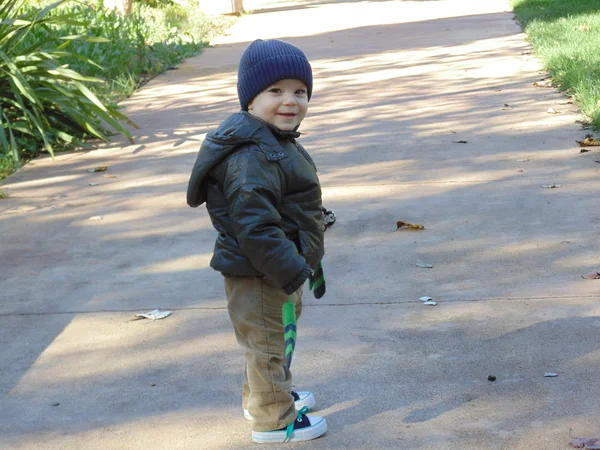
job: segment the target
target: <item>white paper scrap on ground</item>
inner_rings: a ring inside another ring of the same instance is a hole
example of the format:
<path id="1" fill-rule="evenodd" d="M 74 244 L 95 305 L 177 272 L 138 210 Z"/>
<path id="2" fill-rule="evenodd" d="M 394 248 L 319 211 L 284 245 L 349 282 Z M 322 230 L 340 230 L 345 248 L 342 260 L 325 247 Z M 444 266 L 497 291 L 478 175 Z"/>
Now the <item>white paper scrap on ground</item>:
<path id="1" fill-rule="evenodd" d="M 168 317 L 171 313 L 171 311 L 161 311 L 157 309 L 154 310 L 144 314 L 136 314 L 137 317 L 150 319 L 151 320 L 155 320 L 162 319 Z"/>
<path id="2" fill-rule="evenodd" d="M 544 377 L 556 377 L 559 375 L 556 373 L 546 373 L 545 372 Z"/>
<path id="3" fill-rule="evenodd" d="M 425 296 L 418 299 L 424 302 L 425 302 L 433 300 L 431 297 Z"/>
<path id="4" fill-rule="evenodd" d="M 422 304 L 426 305 L 430 305 L 433 306 L 437 305 L 437 302 L 433 301 L 427 301 Z"/>

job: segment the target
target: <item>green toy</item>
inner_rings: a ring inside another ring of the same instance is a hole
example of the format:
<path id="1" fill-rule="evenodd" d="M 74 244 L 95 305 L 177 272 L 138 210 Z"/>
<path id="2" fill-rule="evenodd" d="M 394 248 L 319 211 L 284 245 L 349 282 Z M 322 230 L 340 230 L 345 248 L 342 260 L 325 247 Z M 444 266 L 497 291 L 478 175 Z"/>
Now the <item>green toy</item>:
<path id="1" fill-rule="evenodd" d="M 295 305 L 292 300 L 291 295 L 282 308 L 282 318 L 284 330 L 285 353 L 286 365 L 289 369 L 291 365 L 293 353 L 295 348 L 297 332 L 296 319 Z"/>

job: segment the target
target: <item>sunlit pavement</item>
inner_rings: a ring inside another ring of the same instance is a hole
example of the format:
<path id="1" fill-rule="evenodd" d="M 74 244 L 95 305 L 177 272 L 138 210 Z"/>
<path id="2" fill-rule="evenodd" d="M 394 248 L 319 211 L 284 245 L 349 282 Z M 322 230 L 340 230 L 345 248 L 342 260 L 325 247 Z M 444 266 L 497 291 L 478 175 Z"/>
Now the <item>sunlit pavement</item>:
<path id="1" fill-rule="evenodd" d="M 248 14 L 201 55 L 153 80 L 124 104 L 126 114 L 139 125 L 133 146 L 119 140 L 90 151 L 37 160 L 2 184 L 11 197 L 0 202 L 0 449 L 255 449 L 239 403 L 244 362 L 228 321 L 221 277 L 208 267 L 215 235 L 204 207 L 194 210 L 185 205 L 186 182 L 202 138 L 238 106 L 235 87 L 237 61 L 248 43 L 257 38 L 282 38 L 302 48 L 311 61 L 316 83 L 301 141 L 317 161 L 326 206 L 335 211 L 339 221 L 328 234 L 324 264 L 329 293 L 317 301 L 307 291 L 293 370 L 297 389 L 312 389 L 330 429 L 323 439 L 291 447 L 327 449 L 566 449 L 571 436 L 597 436 L 600 415 L 594 401 L 600 394 L 596 377 L 600 362 L 599 283 L 580 276 L 600 269 L 598 153 L 580 154 L 575 141 L 584 138 L 576 108 L 554 90 L 532 86 L 544 77 L 504 0 L 336 1 L 245 2 Z M 157 308 L 174 311 L 170 317 L 156 322 L 130 321 L 136 314 Z M 425 231 L 394 231 L 398 220 L 425 225 Z M 438 306 L 423 306 L 421 296 L 432 296 Z M 87 172 L 97 166 L 109 166 L 105 172 Z M 419 262 L 433 264 L 432 270 L 416 267 Z"/>

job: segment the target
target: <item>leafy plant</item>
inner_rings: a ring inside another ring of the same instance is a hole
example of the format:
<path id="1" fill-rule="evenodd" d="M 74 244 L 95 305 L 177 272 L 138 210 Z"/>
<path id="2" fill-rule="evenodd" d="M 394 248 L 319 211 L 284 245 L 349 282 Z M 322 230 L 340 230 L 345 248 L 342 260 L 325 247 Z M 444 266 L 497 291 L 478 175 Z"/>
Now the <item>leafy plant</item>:
<path id="1" fill-rule="evenodd" d="M 84 26 L 73 13 L 54 11 L 67 0 L 60 0 L 41 9 L 23 9 L 22 0 L 6 0 L 0 7 L 0 151 L 5 155 L 9 155 L 18 168 L 22 158 L 28 159 L 44 149 L 54 156 L 54 147 L 64 144 L 82 144 L 86 137 L 96 137 L 107 141 L 109 136 L 107 126 L 131 139 L 131 135 L 122 122 L 136 126 L 112 105 L 107 106 L 87 87 L 91 84 L 103 84 L 103 79 L 84 75 L 70 67 L 67 61 L 76 61 L 80 64 L 102 68 L 88 57 L 66 51 L 73 42 L 107 42 L 107 38 L 81 34 L 53 37 L 57 29 Z"/>

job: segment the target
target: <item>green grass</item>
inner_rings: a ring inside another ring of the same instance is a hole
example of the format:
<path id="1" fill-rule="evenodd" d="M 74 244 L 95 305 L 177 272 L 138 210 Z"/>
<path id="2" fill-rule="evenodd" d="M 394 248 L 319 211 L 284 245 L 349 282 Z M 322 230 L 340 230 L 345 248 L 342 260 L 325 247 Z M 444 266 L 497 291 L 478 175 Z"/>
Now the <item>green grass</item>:
<path id="1" fill-rule="evenodd" d="M 0 199 L 5 199 L 9 198 L 9 196 L 5 191 L 1 191 L 0 189 Z"/>
<path id="2" fill-rule="evenodd" d="M 574 97 L 583 113 L 587 115 L 595 129 L 600 129 L 600 0 L 511 0 L 516 15 L 534 49 L 534 53 L 542 62 L 545 68 L 552 75 L 554 85 L 567 94 Z"/>

